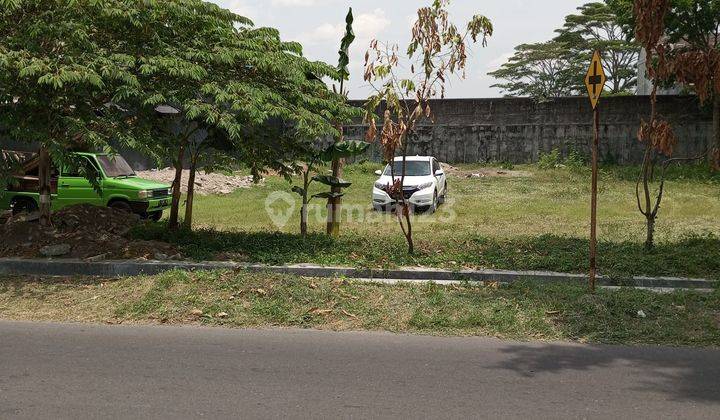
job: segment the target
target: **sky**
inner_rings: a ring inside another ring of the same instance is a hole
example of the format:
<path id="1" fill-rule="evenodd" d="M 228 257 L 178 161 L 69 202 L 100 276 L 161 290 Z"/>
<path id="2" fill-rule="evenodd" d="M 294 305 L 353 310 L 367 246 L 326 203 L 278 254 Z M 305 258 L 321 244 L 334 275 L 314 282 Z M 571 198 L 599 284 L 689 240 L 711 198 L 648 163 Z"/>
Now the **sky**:
<path id="1" fill-rule="evenodd" d="M 355 18 L 354 29 L 357 37 L 350 51 L 350 68 L 349 95 L 351 99 L 365 99 L 371 90 L 363 78 L 364 55 L 371 40 L 376 39 L 383 42 L 398 43 L 403 51 L 410 40 L 410 32 L 417 8 L 429 4 L 431 0 L 209 0 L 242 15 L 251 18 L 257 27 L 270 26 L 278 29 L 283 40 L 300 42 L 304 48 L 304 55 L 311 60 L 320 60 L 336 66 L 340 40 L 344 32 L 344 19 L 349 7 L 353 8 Z M 446 96 L 452 98 L 485 97 L 500 97 L 503 93 L 498 89 L 490 86 L 497 81 L 486 73 L 498 69 L 512 54 L 517 44 L 545 41 L 554 36 L 554 30 L 562 26 L 565 17 L 588 0 L 454 0 L 450 9 L 451 17 L 458 26 L 465 23 L 475 14 L 482 14 L 490 18 L 494 26 L 494 33 L 484 48 L 479 43 L 472 46 L 464 80 L 455 79 L 450 81 Z"/>

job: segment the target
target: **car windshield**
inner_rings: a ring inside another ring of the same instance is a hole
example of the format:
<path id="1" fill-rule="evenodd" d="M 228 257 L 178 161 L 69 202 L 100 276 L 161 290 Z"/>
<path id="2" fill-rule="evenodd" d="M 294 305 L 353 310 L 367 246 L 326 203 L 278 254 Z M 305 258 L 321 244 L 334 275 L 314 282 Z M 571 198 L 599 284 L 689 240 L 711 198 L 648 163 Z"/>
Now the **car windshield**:
<path id="1" fill-rule="evenodd" d="M 406 163 L 406 167 L 405 176 L 427 176 L 431 174 L 430 165 L 429 161 L 411 161 L 407 160 Z M 402 176 L 402 171 L 403 161 L 393 161 L 393 171 L 396 176 Z M 390 169 L 390 165 L 387 165 L 383 175 L 390 176 L 391 174 Z"/>
<path id="2" fill-rule="evenodd" d="M 110 178 L 128 176 L 135 176 L 134 171 L 123 157 L 119 155 L 110 156 L 108 155 L 98 155 L 97 159 L 101 166 L 106 176 Z"/>

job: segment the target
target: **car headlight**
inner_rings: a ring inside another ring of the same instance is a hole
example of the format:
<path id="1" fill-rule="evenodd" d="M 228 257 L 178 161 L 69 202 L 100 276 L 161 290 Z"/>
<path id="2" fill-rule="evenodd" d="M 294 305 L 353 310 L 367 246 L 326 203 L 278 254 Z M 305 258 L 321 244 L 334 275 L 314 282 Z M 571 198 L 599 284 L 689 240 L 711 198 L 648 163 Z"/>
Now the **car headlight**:
<path id="1" fill-rule="evenodd" d="M 152 191 L 148 190 L 142 190 L 138 192 L 138 198 L 141 199 L 145 199 L 149 198 L 152 194 Z"/>
<path id="2" fill-rule="evenodd" d="M 427 183 L 421 184 L 416 187 L 420 190 L 421 190 L 432 187 L 433 185 L 432 181 Z"/>
<path id="3" fill-rule="evenodd" d="M 380 182 L 375 182 L 374 187 L 381 190 L 385 190 L 386 186 L 387 185 Z"/>

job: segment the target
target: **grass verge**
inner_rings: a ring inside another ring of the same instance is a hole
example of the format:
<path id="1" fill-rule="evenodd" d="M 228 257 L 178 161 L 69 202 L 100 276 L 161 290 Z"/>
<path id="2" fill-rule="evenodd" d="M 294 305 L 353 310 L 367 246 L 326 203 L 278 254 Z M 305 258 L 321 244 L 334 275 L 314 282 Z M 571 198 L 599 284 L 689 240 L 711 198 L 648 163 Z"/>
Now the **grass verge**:
<path id="1" fill-rule="evenodd" d="M 134 233 L 137 238 L 162 240 L 179 246 L 185 256 L 198 260 L 229 259 L 239 261 L 275 264 L 296 263 L 333 264 L 366 267 L 427 266 L 451 269 L 482 268 L 525 270 L 544 270 L 585 273 L 588 266 L 590 182 L 588 168 L 543 170 L 531 165 L 518 165 L 522 176 L 492 176 L 467 178 L 467 174 L 488 169 L 475 165 L 460 165 L 462 174 L 450 175 L 449 182 L 450 198 L 435 214 L 417 216 L 413 228 L 417 254 L 410 257 L 394 216 L 372 212 L 370 192 L 376 177 L 373 172 L 379 165 L 365 163 L 347 166 L 344 177 L 354 183 L 345 191 L 341 235 L 336 239 L 325 237 L 325 202 L 314 200 L 309 222 L 312 234 L 304 241 L 298 234 L 300 204 L 296 195 L 289 195 L 290 203 L 280 200 L 268 208 L 267 199 L 278 192 L 289 192 L 290 184 L 277 177 L 268 177 L 264 185 L 238 191 L 226 196 L 206 196 L 195 199 L 195 232 L 169 232 L 162 223 Z M 699 277 L 720 280 L 720 178 L 705 166 L 673 167 L 670 171 L 656 231 L 657 247 L 651 251 L 644 250 L 645 221 L 638 211 L 634 196 L 637 167 L 604 167 L 601 174 L 599 217 L 599 267 L 602 274 L 620 278 L 637 275 Z M 286 214 L 285 224 L 277 224 L 268 214 Z M 312 192 L 320 192 L 324 187 L 316 184 Z"/>
<path id="2" fill-rule="evenodd" d="M 591 296 L 583 286 L 545 285 L 522 283 L 507 286 L 466 284 L 449 286 L 408 284 L 389 285 L 349 281 L 227 271 L 189 273 L 177 271 L 157 276 L 116 279 L 0 279 L 0 318 L 17 320 L 134 323 L 195 324 L 235 327 L 292 327 L 337 330 L 374 330 L 444 335 L 478 335 L 524 340 L 569 340 L 585 342 L 709 346 L 720 346 L 720 289 L 710 293 L 683 291 L 664 294 L 632 289 L 602 290 Z"/>

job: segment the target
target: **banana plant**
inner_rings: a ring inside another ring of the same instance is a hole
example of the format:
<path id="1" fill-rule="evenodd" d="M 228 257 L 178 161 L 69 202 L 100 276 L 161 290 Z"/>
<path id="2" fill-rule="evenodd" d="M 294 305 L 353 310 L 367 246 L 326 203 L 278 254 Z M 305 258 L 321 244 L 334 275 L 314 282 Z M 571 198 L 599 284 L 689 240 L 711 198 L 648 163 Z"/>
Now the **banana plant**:
<path id="1" fill-rule="evenodd" d="M 346 25 L 346 30 L 341 42 L 339 53 L 338 69 L 340 86 L 338 92 L 346 101 L 349 94 L 344 85 L 345 81 L 349 80 L 349 50 L 356 37 L 353 28 L 354 17 L 351 7 L 345 19 Z M 327 216 L 326 233 L 336 237 L 340 234 L 340 217 L 342 201 L 339 197 L 330 197 L 327 201 L 328 212 Z M 331 167 L 332 175 L 338 178 L 342 176 L 344 161 L 340 158 L 336 158 L 332 160 Z M 336 121 L 338 131 L 338 135 L 335 139 L 334 143 L 339 143 L 343 141 L 344 129 L 341 121 Z M 342 189 L 338 187 L 333 187 L 331 191 L 338 193 L 342 192 Z M 335 84 L 332 89 L 336 91 Z"/>
<path id="2" fill-rule="evenodd" d="M 359 155 L 365 152 L 369 146 L 369 143 L 358 141 L 342 141 L 333 144 L 317 153 L 312 154 L 303 167 L 301 174 L 303 183 L 302 186 L 297 185 L 292 187 L 292 191 L 298 194 L 302 200 L 300 224 L 300 230 L 303 237 L 307 236 L 308 203 L 314 198 L 333 200 L 341 198 L 345 194 L 338 192 L 341 189 L 350 187 L 352 183 L 335 176 L 319 174 L 311 175 L 318 167 L 322 167 L 335 160 L 347 158 Z M 331 190 L 309 196 L 309 188 L 313 182 L 317 182 L 329 186 Z"/>

